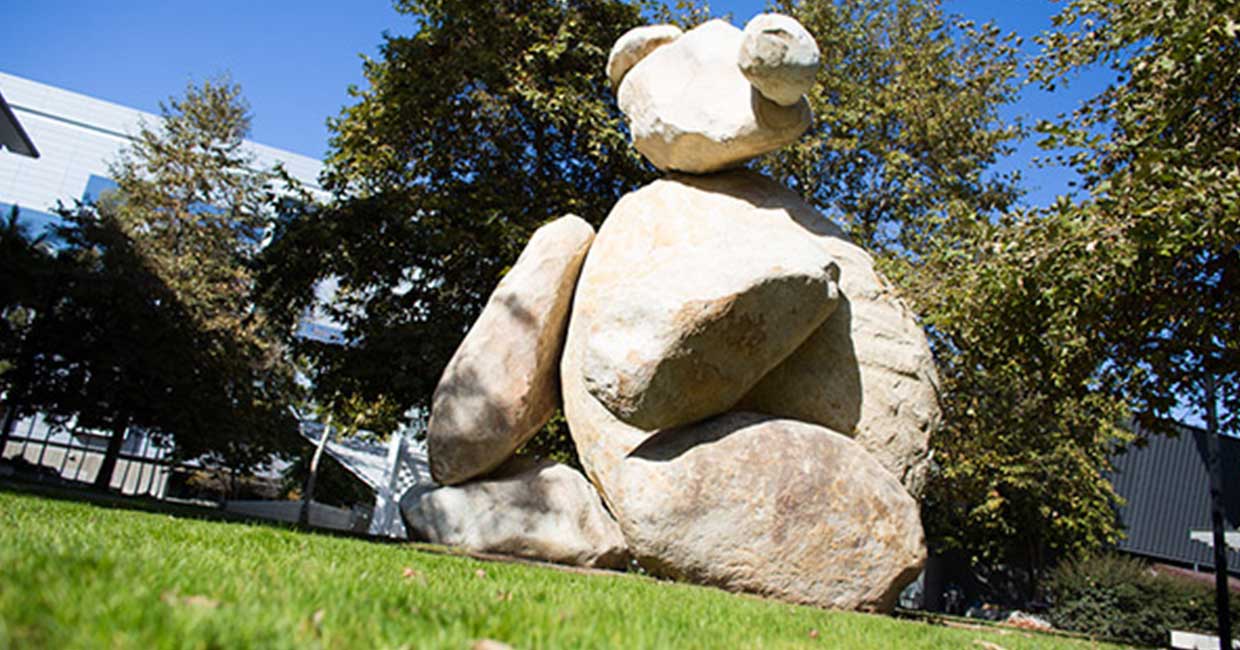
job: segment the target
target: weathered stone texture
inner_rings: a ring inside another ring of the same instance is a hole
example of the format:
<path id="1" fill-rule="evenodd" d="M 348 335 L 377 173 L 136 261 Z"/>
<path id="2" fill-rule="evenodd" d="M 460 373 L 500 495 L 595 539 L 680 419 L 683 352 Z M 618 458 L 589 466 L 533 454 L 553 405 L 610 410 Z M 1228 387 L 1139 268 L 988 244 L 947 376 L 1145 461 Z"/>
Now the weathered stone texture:
<path id="1" fill-rule="evenodd" d="M 804 99 L 785 107 L 763 96 L 747 81 L 736 63 L 742 40 L 742 32 L 726 22 L 713 20 L 696 27 L 669 44 L 659 47 L 635 64 L 621 80 L 618 91 L 618 104 L 628 119 L 634 147 L 661 170 L 704 174 L 737 166 L 747 160 L 795 141 L 812 123 L 812 113 Z"/>
<path id="2" fill-rule="evenodd" d="M 837 270 L 829 256 L 781 212 L 760 209 L 726 194 L 700 191 L 689 181 L 670 177 L 625 196 L 613 209 L 592 248 L 579 285 L 573 325 L 587 330 L 582 372 L 588 391 L 620 419 L 645 431 L 676 426 L 714 415 L 731 407 L 826 319 L 838 300 Z"/>
<path id="3" fill-rule="evenodd" d="M 737 63 L 745 77 L 767 98 L 783 106 L 796 105 L 813 86 L 819 66 L 820 53 L 816 42 L 800 23 L 791 17 L 779 14 L 759 14 L 746 25 Z"/>
<path id="4" fill-rule="evenodd" d="M 590 224 L 571 214 L 537 229 L 512 269 L 504 276 L 446 368 L 434 393 L 428 432 L 428 451 L 433 477 L 442 484 L 459 483 L 494 469 L 546 423 L 559 404 L 558 366 L 564 339 L 569 309 L 578 274 L 594 234 Z"/>
<path id="5" fill-rule="evenodd" d="M 673 41 L 682 35 L 683 31 L 673 25 L 652 25 L 631 29 L 619 38 L 610 52 L 606 72 L 614 90 L 631 68 L 656 49 Z"/>
<path id="6" fill-rule="evenodd" d="M 755 414 L 733 412 L 692 426 L 661 432 L 641 445 L 625 459 L 617 477 L 616 513 L 635 559 L 646 569 L 656 575 L 825 607 L 890 611 L 901 589 L 917 577 L 926 556 L 918 506 L 898 482 L 853 440 L 818 426 Z"/>
<path id="7" fill-rule="evenodd" d="M 606 568 L 622 568 L 627 560 L 626 546 L 616 522 L 604 508 L 598 494 L 580 473 L 565 465 L 516 457 L 492 474 L 458 486 L 441 487 L 430 491 L 409 493 L 402 499 L 401 510 L 407 525 L 421 537 L 433 543 L 455 546 L 477 552 L 499 553 L 570 565 Z"/>

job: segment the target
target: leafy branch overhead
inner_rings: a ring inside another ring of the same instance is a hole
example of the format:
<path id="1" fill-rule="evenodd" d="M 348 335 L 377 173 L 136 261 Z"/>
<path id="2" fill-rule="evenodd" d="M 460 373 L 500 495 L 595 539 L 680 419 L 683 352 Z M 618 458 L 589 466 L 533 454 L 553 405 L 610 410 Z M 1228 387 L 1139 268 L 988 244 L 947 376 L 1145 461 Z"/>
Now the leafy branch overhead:
<path id="1" fill-rule="evenodd" d="M 396 9 L 409 17 L 408 35 L 387 35 L 377 59 L 365 62 L 366 88 L 352 90 L 355 102 L 330 122 L 334 133 L 324 185 L 336 195 L 329 205 L 284 219 L 265 255 L 264 287 L 274 310 L 294 318 L 313 303 L 317 283 L 330 277 L 337 288 L 326 314 L 344 327 L 347 347 L 293 342 L 315 369 L 316 386 L 324 394 L 357 394 L 369 400 L 386 399 L 397 411 L 426 406 L 441 371 L 498 280 L 538 225 L 566 213 L 575 213 L 597 225 L 621 194 L 653 176 L 628 146 L 603 73 L 611 44 L 626 30 L 641 23 L 639 6 L 604 0 L 561 2 L 545 0 L 531 3 L 399 2 Z"/>

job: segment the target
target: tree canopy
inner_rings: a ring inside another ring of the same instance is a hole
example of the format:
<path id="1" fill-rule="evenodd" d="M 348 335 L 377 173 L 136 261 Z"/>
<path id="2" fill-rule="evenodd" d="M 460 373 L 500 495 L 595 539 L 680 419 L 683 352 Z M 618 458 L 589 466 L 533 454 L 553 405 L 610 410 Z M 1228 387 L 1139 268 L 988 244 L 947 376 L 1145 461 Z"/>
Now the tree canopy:
<path id="1" fill-rule="evenodd" d="M 1116 497 L 1107 478 L 1110 455 L 1133 441 L 1131 418 L 1141 422 L 1145 431 L 1161 431 L 1184 407 L 1202 406 L 1205 372 L 1216 376 L 1227 411 L 1223 428 L 1236 431 L 1238 220 L 1236 202 L 1238 47 L 1235 10 L 1215 2 L 1130 2 L 1080 0 L 1067 5 L 1041 40 L 1043 48 L 1030 77 L 1050 89 L 1069 82 L 1074 70 L 1103 64 L 1115 72 L 1115 82 L 1069 115 L 1039 124 L 1043 145 L 1077 168 L 1083 179 L 1084 197 L 1065 196 L 1043 209 L 1015 211 L 990 224 L 980 224 L 965 243 L 933 252 L 920 280 L 911 281 L 938 345 L 952 398 L 947 401 L 947 425 L 936 446 L 944 475 L 927 523 L 932 532 L 992 561 L 1024 559 L 1036 567 L 1044 553 L 1077 554 L 1119 538 L 1113 507 Z"/>
<path id="2" fill-rule="evenodd" d="M 1073 151 L 1066 156 L 1084 179 L 1085 199 L 1056 206 L 1049 222 L 1064 225 L 1058 246 L 1071 237 L 1079 247 L 1059 256 L 1078 272 L 1093 266 L 1092 284 L 1105 288 L 1105 297 L 1089 314 L 1105 335 L 1097 342 L 1108 359 L 1105 374 L 1153 428 L 1184 402 L 1202 408 L 1205 374 L 1213 375 L 1222 390 L 1222 429 L 1240 435 L 1240 159 L 1240 10 L 1231 2 L 1212 1 L 1127 3 L 1079 0 L 1068 5 L 1056 19 L 1057 30 L 1048 34 L 1032 77 L 1049 88 L 1067 82 L 1075 69 L 1105 64 L 1116 74 L 1116 81 L 1065 119 L 1041 124 L 1045 146 Z"/>
<path id="3" fill-rule="evenodd" d="M 273 173 L 256 169 L 241 145 L 250 121 L 238 87 L 224 80 L 188 86 L 185 95 L 163 105 L 160 124 L 144 124 L 110 170 L 118 186 L 95 202 L 61 210 L 64 222 L 57 230 L 57 251 L 29 268 L 43 270 L 33 294 L 33 317 L 23 340 L 24 352 L 16 358 L 18 377 L 28 378 L 28 390 L 13 394 L 27 412 L 33 408 L 85 428 L 109 431 L 111 439 L 97 483 L 106 488 L 126 430 L 134 426 L 172 443 L 180 458 L 208 455 L 239 469 L 265 461 L 297 440 L 295 426 L 285 408 L 295 393 L 290 368 L 264 314 L 254 301 L 253 265 L 273 195 L 268 186 Z M 5 235 L 5 245 L 20 246 L 25 237 Z"/>
<path id="4" fill-rule="evenodd" d="M 351 90 L 356 101 L 330 123 L 333 133 L 324 181 L 335 197 L 328 205 L 294 214 L 279 224 L 273 242 L 264 253 L 266 300 L 286 317 L 285 331 L 313 304 L 316 284 L 329 278 L 336 286 L 333 300 L 322 308 L 343 330 L 344 346 L 296 338 L 292 343 L 313 370 L 319 395 L 357 396 L 392 406 L 377 428 L 391 430 L 394 418 L 410 407 L 426 407 L 443 368 L 498 280 L 539 224 L 571 212 L 597 225 L 623 193 L 654 177 L 628 145 L 603 72 L 612 43 L 626 31 L 642 23 L 639 6 L 613 0 L 507 2 L 397 1 L 396 10 L 409 17 L 413 35 L 386 35 L 378 59 L 363 64 L 368 87 Z"/>
<path id="5" fill-rule="evenodd" d="M 800 141 L 768 156 L 760 166 L 798 191 L 808 201 L 842 224 L 857 243 L 880 256 L 883 262 L 904 261 L 914 264 L 927 249 L 1010 207 L 1021 191 L 1018 174 L 998 174 L 992 167 L 1022 134 L 1021 123 L 1002 120 L 999 109 L 1017 98 L 1019 62 L 1014 35 L 1003 36 L 995 25 L 975 25 L 944 14 L 936 1 L 898 0 L 840 0 L 836 2 L 796 2 L 785 0 L 776 8 L 795 17 L 815 36 L 823 55 L 817 81 L 808 97 L 815 116 L 814 127 Z"/>

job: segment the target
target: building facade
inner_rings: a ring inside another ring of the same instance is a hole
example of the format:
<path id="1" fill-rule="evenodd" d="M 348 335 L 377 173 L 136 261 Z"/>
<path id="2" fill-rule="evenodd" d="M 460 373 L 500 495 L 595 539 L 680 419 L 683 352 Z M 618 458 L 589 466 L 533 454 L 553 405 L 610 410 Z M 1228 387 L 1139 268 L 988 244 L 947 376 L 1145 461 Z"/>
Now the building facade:
<path id="1" fill-rule="evenodd" d="M 12 112 L 38 150 L 39 156 L 35 158 L 0 150 L 0 216 L 6 216 L 14 205 L 20 209 L 20 218 L 36 234 L 57 220 L 54 211 L 58 203 L 71 207 L 75 201 L 97 198 L 99 193 L 115 185 L 109 178 L 109 166 L 139 130 L 141 124 L 158 125 L 159 116 L 9 74 L 0 72 L 0 91 Z M 253 154 L 257 167 L 268 168 L 280 161 L 290 174 L 313 192 L 322 192 L 317 180 L 323 165 L 319 160 L 246 140 L 245 148 Z"/>
<path id="2" fill-rule="evenodd" d="M 1118 545 L 1119 550 L 1152 560 L 1202 571 L 1214 571 L 1213 548 L 1190 537 L 1194 531 L 1211 531 L 1211 506 L 1207 431 L 1180 424 L 1176 436 L 1147 435 L 1147 445 L 1131 448 L 1113 458 L 1115 469 L 1110 478 L 1116 491 L 1124 501 L 1118 508 L 1119 517 L 1125 528 L 1125 537 Z M 1220 435 L 1220 449 L 1223 467 L 1223 497 L 1226 529 L 1233 531 L 1240 527 L 1240 439 Z M 1240 575 L 1240 553 L 1228 548 L 1227 569 L 1232 575 Z"/>

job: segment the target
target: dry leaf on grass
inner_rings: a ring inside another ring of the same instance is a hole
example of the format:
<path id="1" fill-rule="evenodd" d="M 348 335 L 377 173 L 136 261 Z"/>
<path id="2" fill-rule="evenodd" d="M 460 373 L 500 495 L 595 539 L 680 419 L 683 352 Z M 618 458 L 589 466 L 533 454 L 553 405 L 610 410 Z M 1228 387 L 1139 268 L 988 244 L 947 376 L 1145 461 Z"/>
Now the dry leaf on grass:
<path id="1" fill-rule="evenodd" d="M 184 606 L 203 609 L 214 609 L 218 608 L 220 604 L 217 600 L 201 595 L 191 595 L 182 597 L 176 591 L 170 591 L 162 593 L 161 598 L 164 603 L 170 606 Z"/>
<path id="2" fill-rule="evenodd" d="M 980 646 L 986 650 L 1007 650 L 1003 646 L 990 642 L 979 639 L 975 639 L 973 643 Z"/>
<path id="3" fill-rule="evenodd" d="M 489 639 L 483 639 L 474 642 L 472 646 L 472 650 L 514 650 L 511 646 L 501 642 Z"/>
<path id="4" fill-rule="evenodd" d="M 299 626 L 300 631 L 304 634 L 311 634 L 316 637 L 321 636 L 321 627 L 325 617 L 326 613 L 324 609 L 318 609 L 312 615 L 307 618 L 302 620 Z"/>

